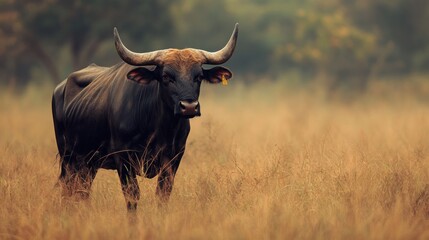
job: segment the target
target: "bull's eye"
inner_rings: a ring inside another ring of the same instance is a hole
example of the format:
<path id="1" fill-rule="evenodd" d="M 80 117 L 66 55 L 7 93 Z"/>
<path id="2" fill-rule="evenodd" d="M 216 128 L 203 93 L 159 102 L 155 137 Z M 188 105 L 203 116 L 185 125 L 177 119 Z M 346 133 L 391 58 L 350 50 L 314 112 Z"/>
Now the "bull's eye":
<path id="1" fill-rule="evenodd" d="M 168 82 L 173 83 L 175 82 L 175 79 L 171 76 L 167 74 L 165 74 L 162 76 L 164 84 L 165 83 L 170 83 Z"/>
<path id="2" fill-rule="evenodd" d="M 202 82 L 203 78 L 203 76 L 201 75 L 199 75 L 194 78 L 194 82 Z"/>

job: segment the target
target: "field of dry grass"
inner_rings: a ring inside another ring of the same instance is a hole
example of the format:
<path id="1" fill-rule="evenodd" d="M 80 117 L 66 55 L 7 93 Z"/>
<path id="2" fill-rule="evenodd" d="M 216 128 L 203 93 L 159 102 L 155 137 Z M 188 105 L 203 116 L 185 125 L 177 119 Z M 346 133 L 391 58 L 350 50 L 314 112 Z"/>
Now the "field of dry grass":
<path id="1" fill-rule="evenodd" d="M 202 89 L 202 117 L 191 121 L 192 129 L 185 155 L 178 172 L 172 196 L 167 208 L 158 208 L 154 193 L 156 180 L 138 178 L 142 195 L 136 217 L 132 222 L 128 215 L 116 172 L 101 169 L 94 183 L 90 200 L 85 202 L 72 202 L 61 198 L 59 190 L 54 187 L 59 172 L 50 109 L 50 89 L 30 88 L 19 97 L 4 91 L 0 94 L 0 239 L 257 239 L 429 239 L 429 85 L 415 81 L 404 84 L 373 83 L 368 92 L 360 97 L 330 96 L 312 85 L 304 89 L 289 90 L 282 84 L 261 83 L 249 88 L 232 82 L 228 87 L 207 86 Z"/>

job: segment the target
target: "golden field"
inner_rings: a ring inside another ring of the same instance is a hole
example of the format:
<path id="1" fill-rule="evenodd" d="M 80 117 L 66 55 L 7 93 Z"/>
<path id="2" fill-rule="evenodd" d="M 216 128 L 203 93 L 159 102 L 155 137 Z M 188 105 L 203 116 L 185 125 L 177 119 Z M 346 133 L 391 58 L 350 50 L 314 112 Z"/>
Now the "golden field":
<path id="1" fill-rule="evenodd" d="M 100 170 L 94 182 L 90 200 L 82 202 L 74 202 L 61 197 L 59 189 L 54 186 L 59 172 L 50 107 L 51 87 L 30 87 L 21 94 L 12 94 L 5 90 L 0 92 L 0 239 L 273 239 L 429 239 L 429 84 L 411 76 L 407 82 L 381 81 L 371 83 L 366 93 L 350 96 L 346 93 L 329 94 L 316 85 L 288 88 L 286 84 L 263 81 L 248 87 L 232 81 L 228 86 L 205 86 L 201 91 L 202 117 L 191 120 L 192 131 L 188 140 L 187 149 L 176 177 L 174 189 L 167 207 L 159 208 L 155 196 L 155 179 L 139 178 L 141 198 L 135 218 L 128 215 L 116 171 Z"/>

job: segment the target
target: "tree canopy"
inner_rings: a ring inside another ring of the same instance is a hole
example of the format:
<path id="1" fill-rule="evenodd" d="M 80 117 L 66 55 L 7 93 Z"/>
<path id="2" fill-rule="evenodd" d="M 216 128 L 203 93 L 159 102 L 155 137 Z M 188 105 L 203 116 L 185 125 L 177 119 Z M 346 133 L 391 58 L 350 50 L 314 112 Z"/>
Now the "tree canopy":
<path id="1" fill-rule="evenodd" d="M 191 47 L 215 50 L 224 45 L 236 21 L 240 23 L 240 35 L 236 53 L 230 63 L 236 71 L 249 75 L 266 75 L 271 76 L 292 70 L 312 76 L 319 74 L 325 75 L 340 82 L 353 82 L 356 77 L 365 86 L 365 80 L 374 75 L 403 74 L 414 72 L 426 72 L 429 68 L 429 31 L 425 25 L 429 20 L 429 2 L 425 0 L 363 0 L 359 1 L 337 0 L 318 1 L 314 0 L 272 0 L 268 1 L 254 0 L 228 0 L 211 1 L 207 0 L 149 1 L 123 0 L 66 1 L 58 0 L 0 0 L 0 7 L 0 65 L 2 81 L 16 81 L 21 84 L 33 80 L 34 71 L 41 71 L 54 82 L 60 81 L 69 72 L 95 62 L 101 65 L 108 65 L 119 61 L 113 46 L 112 30 L 114 26 L 118 28 L 126 44 L 136 51 L 145 51 L 173 47 Z"/>

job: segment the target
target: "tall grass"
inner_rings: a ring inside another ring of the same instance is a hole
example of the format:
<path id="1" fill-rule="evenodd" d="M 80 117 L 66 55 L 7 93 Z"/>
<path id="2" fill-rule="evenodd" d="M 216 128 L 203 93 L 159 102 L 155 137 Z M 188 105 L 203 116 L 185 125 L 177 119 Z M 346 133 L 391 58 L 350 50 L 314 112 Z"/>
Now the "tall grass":
<path id="1" fill-rule="evenodd" d="M 411 79 L 404 83 L 383 81 L 372 83 L 366 93 L 349 97 L 347 93 L 328 93 L 316 85 L 291 89 L 283 84 L 265 82 L 248 87 L 232 82 L 228 87 L 206 86 L 201 90 L 202 117 L 191 121 L 192 129 L 186 152 L 176 178 L 174 189 L 168 206 L 159 209 L 155 196 L 156 180 L 138 178 L 142 195 L 135 220 L 130 221 L 116 172 L 101 169 L 96 178 L 89 201 L 75 202 L 62 198 L 59 189 L 54 187 L 59 172 L 50 109 L 50 91 L 45 88 L 31 88 L 19 96 L 5 92 L 1 93 L 0 114 L 0 239 L 116 239 L 126 238 L 151 239 L 425 239 L 429 237 L 429 84 L 423 81 Z"/>

